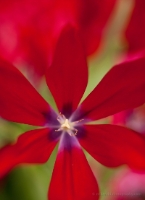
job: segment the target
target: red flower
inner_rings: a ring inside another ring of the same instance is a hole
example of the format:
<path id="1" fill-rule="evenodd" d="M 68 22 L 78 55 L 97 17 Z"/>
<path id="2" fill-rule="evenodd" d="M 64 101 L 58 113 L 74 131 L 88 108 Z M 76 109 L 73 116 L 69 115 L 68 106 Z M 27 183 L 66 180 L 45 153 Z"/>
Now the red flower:
<path id="1" fill-rule="evenodd" d="M 20 0 L 8 0 L 5 2 L 0 2 L 0 38 L 1 54 L 11 61 L 19 64 L 28 64 L 28 66 L 35 70 L 39 76 L 44 75 L 46 69 L 52 61 L 52 58 L 54 47 L 62 29 L 68 22 L 75 24 L 79 30 L 82 37 L 84 43 L 85 49 L 87 55 L 94 53 L 100 44 L 101 39 L 105 26 L 112 11 L 114 7 L 116 0 L 103 0 L 101 1 L 91 0 L 40 0 L 42 1 L 36 0 Z"/>
<path id="2" fill-rule="evenodd" d="M 125 109 L 132 108 L 144 103 L 145 99 L 145 95 L 144 91 L 145 87 L 145 70 L 144 66 L 145 62 L 145 57 L 140 57 L 120 64 L 112 68 L 106 75 L 95 89 L 84 101 L 79 107 L 78 105 L 86 87 L 88 78 L 86 61 L 80 41 L 74 29 L 68 26 L 63 30 L 58 42 L 54 56 L 54 60 L 46 75 L 46 81 L 56 101 L 58 109 L 61 113 L 56 114 L 18 70 L 10 64 L 2 60 L 0 62 L 0 90 L 1 94 L 0 101 L 0 112 L 2 117 L 8 120 L 16 122 L 34 125 L 43 127 L 36 130 L 29 131 L 21 135 L 15 143 L 5 146 L 0 152 L 0 177 L 4 176 L 7 172 L 17 165 L 23 163 L 42 163 L 46 162 L 55 146 L 59 140 L 59 147 L 48 195 L 50 200 L 62 199 L 65 200 L 86 200 L 95 200 L 99 198 L 99 192 L 97 183 L 90 168 L 82 150 L 81 146 L 89 152 L 96 160 L 109 167 L 114 167 L 125 164 L 137 169 L 145 169 L 145 141 L 143 137 L 135 132 L 126 128 L 108 124 L 102 125 L 90 125 L 86 123 L 91 120 L 96 120 L 113 114 Z"/>

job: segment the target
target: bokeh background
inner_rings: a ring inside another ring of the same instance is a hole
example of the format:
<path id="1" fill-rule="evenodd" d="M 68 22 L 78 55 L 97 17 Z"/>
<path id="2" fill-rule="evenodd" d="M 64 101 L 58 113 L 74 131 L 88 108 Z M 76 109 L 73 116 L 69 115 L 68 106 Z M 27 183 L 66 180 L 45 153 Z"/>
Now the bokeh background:
<path id="1" fill-rule="evenodd" d="M 63 25 L 69 21 L 71 17 L 65 14 L 69 18 L 65 17 L 66 21 L 60 20 L 63 15 L 63 11 L 59 14 L 59 3 L 53 7 L 50 0 L 44 1 L 44 5 L 37 1 L 17 0 L 0 0 L 0 55 L 13 63 L 27 78 L 45 99 L 56 109 L 56 106 L 52 96 L 47 87 L 43 76 L 44 70 L 51 62 L 52 53 L 47 48 L 47 44 L 51 47 L 55 46 L 55 41 L 59 34 L 53 22 L 53 16 L 50 20 L 50 13 L 54 11 L 57 18 L 57 24 Z M 131 53 L 138 50 L 136 43 L 139 44 L 141 39 L 145 34 L 144 27 L 145 19 L 144 15 L 145 9 L 145 4 L 144 0 L 116 0 L 109 15 L 105 24 L 101 30 L 101 38 L 93 53 L 88 53 L 87 59 L 89 70 L 89 80 L 88 85 L 82 100 L 89 94 L 113 65 L 120 62 Z M 47 163 L 40 165 L 21 165 L 12 170 L 7 176 L 0 181 L 0 200 L 47 200 L 47 194 L 57 151 L 57 146 Z M 120 167 L 111 169 L 103 166 L 86 153 L 87 158 L 100 187 L 101 200 L 121 200 L 132 199 L 141 200 L 145 199 L 145 172 L 134 172 L 125 165 Z M 133 110 L 126 111 L 92 123 L 113 123 L 129 127 L 137 131 L 141 134 L 145 134 L 145 105 Z M 9 122 L 0 117 L 0 147 L 15 141 L 19 135 L 28 130 L 34 129 L 36 127 Z M 98 10 L 92 10 L 92 12 L 99 13 L 98 24 L 102 16 L 104 16 L 108 6 L 107 1 L 98 1 L 100 2 Z M 129 27 L 133 16 L 137 16 L 134 23 L 137 25 L 131 31 L 131 37 Z M 85 20 L 89 19 L 91 12 L 86 13 Z M 52 25 L 54 30 L 53 35 L 48 30 Z M 139 195 L 123 195 L 121 194 L 135 193 Z M 40 25 L 38 32 L 35 28 Z M 97 22 L 92 26 L 98 26 Z M 142 46 L 145 39 L 142 39 Z M 91 28 L 87 27 L 91 33 Z M 135 44 L 131 43 L 131 38 Z M 79 6 L 80 12 L 82 8 Z"/>

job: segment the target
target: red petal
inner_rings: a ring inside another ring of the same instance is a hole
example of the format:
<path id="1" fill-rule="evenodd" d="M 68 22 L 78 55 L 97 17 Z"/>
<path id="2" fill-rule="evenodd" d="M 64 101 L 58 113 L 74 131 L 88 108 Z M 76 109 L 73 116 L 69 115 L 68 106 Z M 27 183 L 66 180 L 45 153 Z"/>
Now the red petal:
<path id="1" fill-rule="evenodd" d="M 43 163 L 47 161 L 56 144 L 56 141 L 51 140 L 50 134 L 50 130 L 47 128 L 44 129 L 32 130 L 25 133 L 20 136 L 19 135 L 18 141 L 14 144 L 5 146 L 5 147 L 0 150 L 0 177 L 2 177 L 10 170 L 14 167 L 19 164 L 28 163 Z"/>
<path id="2" fill-rule="evenodd" d="M 95 120 L 103 118 L 109 116 L 127 109 L 131 109 L 140 105 L 144 103 L 145 101 L 145 57 L 141 57 L 117 65 L 110 70 L 101 81 L 98 85 L 86 99 L 82 104 L 81 107 L 83 114 L 87 116 L 89 118 L 93 120 Z"/>
<path id="3" fill-rule="evenodd" d="M 145 1 L 143 0 L 135 0 L 135 4 L 133 12 L 128 26 L 126 30 L 125 35 L 126 36 L 129 47 L 128 51 L 130 52 L 128 53 L 132 53 L 138 51 L 139 51 L 145 48 L 145 42 L 144 38 L 145 32 L 145 26 L 143 26 L 142 25 L 142 22 L 145 21 L 145 14 L 144 10 L 145 6 Z M 143 27 L 141 28 L 140 28 L 141 26 Z"/>
<path id="4" fill-rule="evenodd" d="M 115 125 L 110 125 L 105 124 L 105 125 L 85 125 L 86 133 L 85 137 L 80 140 L 81 145 L 98 161 L 104 165 L 110 167 L 116 167 L 123 164 L 126 164 L 133 168 L 138 169 L 144 169 L 145 171 L 145 138 L 141 135 L 127 128 Z"/>
<path id="5" fill-rule="evenodd" d="M 59 35 L 62 28 L 68 21 L 74 21 L 77 25 L 84 43 L 85 51 L 89 54 L 93 53 L 99 45 L 102 36 L 104 31 L 104 28 L 114 7 L 116 0 L 104 0 L 100 1 L 92 0 L 69 0 L 71 1 L 63 0 L 48 1 L 42 0 L 41 1 L 35 0 L 20 0 L 22 1 L 17 0 L 13 1 L 9 1 L 9 3 L 1 3 L 0 12 L 1 23 L 0 26 L 0 46 L 1 46 L 0 50 L 3 56 L 8 59 L 15 61 L 21 60 L 29 63 L 29 65 L 37 71 L 41 76 L 44 72 L 44 71 L 48 64 L 48 60 L 51 60 L 52 55 L 54 47 Z"/>
<path id="6" fill-rule="evenodd" d="M 53 172 L 49 190 L 49 199 L 54 200 L 58 199 L 61 200 L 95 200 L 99 198 L 99 191 L 97 183 L 93 174 L 84 155 L 84 154 L 79 145 L 79 144 L 75 145 L 69 144 L 70 148 L 66 148 L 68 147 L 68 143 L 67 143 L 67 147 L 62 145 L 61 149 L 59 149 L 56 161 Z M 76 138 L 70 138 L 73 140 Z"/>
<path id="7" fill-rule="evenodd" d="M 87 55 L 90 54 L 94 53 L 100 44 L 102 36 L 104 32 L 104 28 L 108 21 L 111 14 L 116 3 L 116 0 L 104 0 L 100 1 L 92 0 L 84 0 L 78 1 L 76 0 L 76 4 L 79 4 L 75 7 L 78 7 L 77 14 L 77 22 L 84 41 L 82 42 L 84 42 Z"/>
<path id="8" fill-rule="evenodd" d="M 0 115 L 4 118 L 8 120 L 16 122 L 29 124 L 34 125 L 44 125 L 46 122 L 46 115 L 48 114 L 49 110 L 49 106 L 46 102 L 38 93 L 22 74 L 14 67 L 12 65 L 1 59 L 0 60 Z"/>
<path id="9" fill-rule="evenodd" d="M 46 75 L 47 81 L 47 83 L 55 99 L 59 109 L 61 112 L 64 108 L 64 106 L 67 107 L 74 109 L 76 108 L 85 90 L 85 88 L 87 84 L 87 76 L 88 78 L 87 69 L 87 65 L 86 61 L 81 44 L 76 32 L 72 27 L 68 25 L 63 30 L 57 45 L 52 65 L 48 70 L 47 77 Z"/>

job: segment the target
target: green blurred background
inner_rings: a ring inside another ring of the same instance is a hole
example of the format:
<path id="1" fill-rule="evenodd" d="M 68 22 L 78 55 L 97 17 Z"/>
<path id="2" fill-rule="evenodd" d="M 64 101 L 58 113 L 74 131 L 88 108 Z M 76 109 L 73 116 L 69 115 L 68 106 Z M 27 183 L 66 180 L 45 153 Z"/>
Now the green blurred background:
<path id="1" fill-rule="evenodd" d="M 116 5 L 106 27 L 103 37 L 103 42 L 98 51 L 92 56 L 88 58 L 89 74 L 89 82 L 86 91 L 82 100 L 89 94 L 102 78 L 104 75 L 113 65 L 121 60 L 127 48 L 127 44 L 123 36 L 123 32 L 128 23 L 133 7 L 133 1 L 120 0 Z M 0 181 L 0 200 L 47 200 L 47 194 L 52 173 L 54 163 L 57 152 L 57 147 L 53 152 L 48 162 L 42 165 L 27 165 L 19 166 L 12 170 L 4 179 Z M 110 192 L 110 183 L 114 176 L 123 170 L 127 168 L 127 166 L 124 166 L 117 168 L 110 169 L 103 166 L 96 161 L 89 155 L 86 153 L 87 158 L 89 162 L 93 172 L 98 182 L 100 189 L 101 196 L 100 200 L 108 199 L 106 194 Z M 8 142 L 15 141 L 18 136 L 19 135 L 28 130 L 35 128 L 31 126 L 26 125 L 22 125 L 15 123 L 11 123 L 4 120 L 0 119 L 0 145 L 1 147 L 8 143 Z M 36 88 L 51 105 L 55 108 L 55 104 L 53 98 L 48 90 L 44 79 L 42 79 L 40 86 Z M 99 123 L 107 123 L 111 122 L 111 118 L 100 120 Z M 28 72 L 23 74 L 30 74 Z"/>

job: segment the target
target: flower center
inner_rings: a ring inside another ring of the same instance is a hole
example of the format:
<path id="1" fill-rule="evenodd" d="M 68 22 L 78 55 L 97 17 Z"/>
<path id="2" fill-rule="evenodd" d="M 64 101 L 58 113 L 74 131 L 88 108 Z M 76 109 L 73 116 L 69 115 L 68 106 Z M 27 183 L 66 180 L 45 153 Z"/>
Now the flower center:
<path id="1" fill-rule="evenodd" d="M 57 119 L 60 124 L 60 128 L 59 128 L 56 130 L 54 131 L 60 131 L 67 132 L 70 136 L 74 136 L 77 135 L 78 130 L 75 128 L 76 124 L 77 124 L 83 120 L 83 119 L 77 121 L 71 122 L 72 121 L 68 119 L 62 114 L 60 112 L 57 118 Z"/>
<path id="2" fill-rule="evenodd" d="M 62 123 L 61 128 L 65 130 L 70 130 L 71 128 L 71 124 L 70 124 L 68 119 L 65 119 L 64 123 Z"/>

